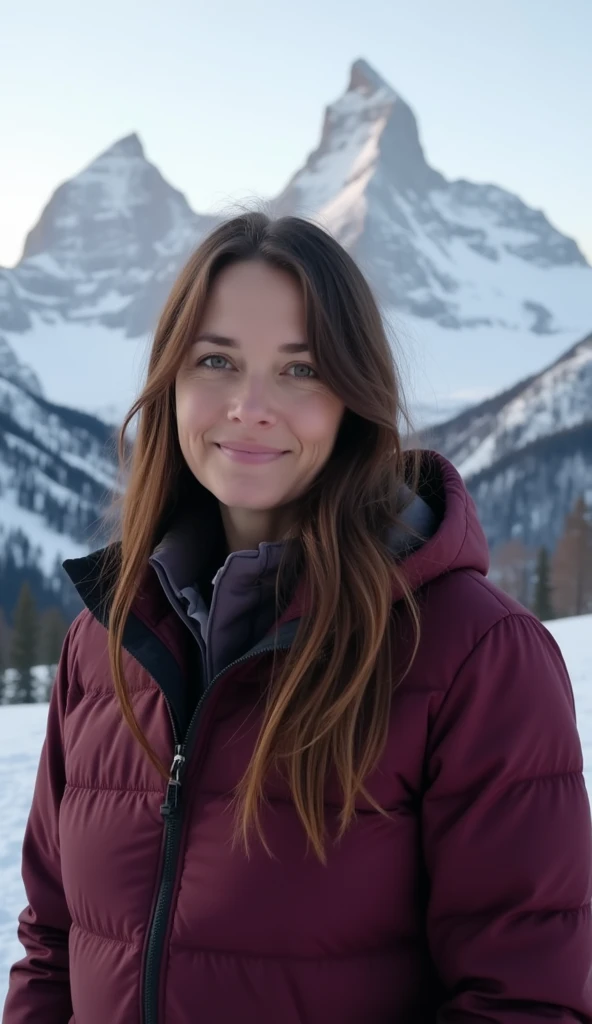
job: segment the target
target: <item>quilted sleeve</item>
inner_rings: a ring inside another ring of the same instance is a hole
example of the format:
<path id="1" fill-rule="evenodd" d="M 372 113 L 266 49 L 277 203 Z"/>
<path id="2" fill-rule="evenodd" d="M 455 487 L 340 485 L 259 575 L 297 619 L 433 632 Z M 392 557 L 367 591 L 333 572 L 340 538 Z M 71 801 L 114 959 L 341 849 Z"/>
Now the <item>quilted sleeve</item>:
<path id="1" fill-rule="evenodd" d="M 509 615 L 494 625 L 467 658 L 433 718 L 427 761 L 427 785 L 422 808 L 424 855 L 429 883 L 427 926 L 431 954 L 445 993 L 437 1018 L 438 1024 L 524 1024 L 528 1021 L 592 1022 L 591 825 L 570 680 L 557 646 L 543 626 L 526 613 Z"/>
<path id="2" fill-rule="evenodd" d="M 65 775 L 63 751 L 63 729 L 71 665 L 72 635 L 77 626 L 74 622 L 65 641 L 50 702 L 46 736 L 40 758 L 33 799 L 23 843 L 22 872 L 28 904 L 19 917 L 18 936 L 25 949 L 25 957 L 12 967 L 2 1021 L 6 1024 L 67 1024 L 72 1019 L 68 951 L 68 940 L 71 921 L 62 886 L 58 826 L 60 803 L 65 785 Z"/>

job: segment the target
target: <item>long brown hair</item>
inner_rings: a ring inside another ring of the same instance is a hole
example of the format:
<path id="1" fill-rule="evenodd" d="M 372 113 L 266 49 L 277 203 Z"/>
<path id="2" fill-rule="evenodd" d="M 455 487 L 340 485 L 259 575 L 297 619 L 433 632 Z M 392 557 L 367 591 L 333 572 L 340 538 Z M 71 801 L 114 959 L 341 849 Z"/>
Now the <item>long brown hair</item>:
<path id="1" fill-rule="evenodd" d="M 419 624 L 415 600 L 385 541 L 388 531 L 397 521 L 397 498 L 404 480 L 414 485 L 417 465 L 404 454 L 398 425 L 403 409 L 394 361 L 378 307 L 368 285 L 354 261 L 334 239 L 314 224 L 291 216 L 274 221 L 261 213 L 248 213 L 223 223 L 206 238 L 189 260 L 175 284 L 158 323 L 151 352 L 146 385 L 125 420 L 120 437 L 120 457 L 124 459 L 126 431 L 139 414 L 121 517 L 121 547 L 109 622 L 109 651 L 115 688 L 126 721 L 153 764 L 166 779 L 168 773 L 136 723 L 123 672 L 122 643 L 124 627 L 150 555 L 181 502 L 199 499 L 199 490 L 180 452 L 175 419 L 175 378 L 188 346 L 197 333 L 214 277 L 231 262 L 260 259 L 293 275 L 302 288 L 309 346 L 321 379 L 345 403 L 346 411 L 333 453 L 300 505 L 298 529 L 301 579 L 308 600 L 293 646 L 267 690 L 262 727 L 248 768 L 235 794 L 236 835 L 247 846 L 252 825 L 265 845 L 260 819 L 266 777 L 275 766 L 286 774 L 296 809 L 313 849 L 323 861 L 326 839 L 324 788 L 328 772 L 335 771 L 342 791 L 339 836 L 354 818 L 356 797 L 361 793 L 379 810 L 363 783 L 376 764 L 386 741 L 393 684 L 391 611 L 394 580 L 404 595 L 414 629 L 413 657 L 417 651 Z"/>

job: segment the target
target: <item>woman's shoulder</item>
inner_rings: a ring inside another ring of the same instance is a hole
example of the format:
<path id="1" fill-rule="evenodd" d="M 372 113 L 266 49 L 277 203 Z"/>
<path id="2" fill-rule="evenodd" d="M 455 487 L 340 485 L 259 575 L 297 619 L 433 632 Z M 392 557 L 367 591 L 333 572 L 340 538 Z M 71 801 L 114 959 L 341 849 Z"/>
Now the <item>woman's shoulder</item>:
<path id="1" fill-rule="evenodd" d="M 472 666 L 476 674 L 492 677 L 524 663 L 523 654 L 525 650 L 534 651 L 536 662 L 549 666 L 549 651 L 553 660 L 562 661 L 558 647 L 548 631 L 532 612 L 499 588 L 488 578 L 475 570 L 461 569 L 441 575 L 417 594 L 420 618 L 420 640 L 416 662 L 420 672 L 423 666 L 431 666 L 430 675 L 437 680 L 437 688 L 446 691 L 465 666 Z M 495 652 L 495 658 L 490 657 L 492 648 Z"/>
<path id="2" fill-rule="evenodd" d="M 68 631 L 68 636 L 69 644 L 72 656 L 77 655 L 84 650 L 88 641 L 100 637 L 102 642 L 106 642 L 107 636 L 106 625 L 101 622 L 94 613 L 84 606 L 73 620 Z"/>
<path id="3" fill-rule="evenodd" d="M 441 613 L 444 607 L 449 607 L 452 614 L 456 615 L 460 614 L 474 625 L 475 629 L 488 628 L 499 619 L 514 615 L 522 615 L 534 618 L 531 611 L 500 588 L 487 576 L 478 570 L 467 567 L 452 569 L 431 581 L 425 588 L 425 607 Z"/>
<path id="4" fill-rule="evenodd" d="M 63 645 L 58 673 L 66 682 L 68 691 L 85 690 L 89 679 L 96 679 L 101 675 L 106 689 L 108 684 L 108 638 L 107 629 L 86 606 L 76 616 L 69 627 Z"/>

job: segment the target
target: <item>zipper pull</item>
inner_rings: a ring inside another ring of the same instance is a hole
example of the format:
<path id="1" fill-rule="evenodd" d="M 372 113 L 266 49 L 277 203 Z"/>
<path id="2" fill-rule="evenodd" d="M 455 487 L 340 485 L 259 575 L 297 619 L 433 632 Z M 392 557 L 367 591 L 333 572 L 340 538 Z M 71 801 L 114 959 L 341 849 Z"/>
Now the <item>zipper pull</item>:
<path id="1" fill-rule="evenodd" d="M 182 752 L 184 748 L 182 744 L 175 746 L 175 753 L 171 767 L 165 798 L 165 802 L 160 806 L 160 813 L 166 818 L 177 811 L 179 800 L 179 793 L 181 785 L 181 775 L 186 759 Z"/>

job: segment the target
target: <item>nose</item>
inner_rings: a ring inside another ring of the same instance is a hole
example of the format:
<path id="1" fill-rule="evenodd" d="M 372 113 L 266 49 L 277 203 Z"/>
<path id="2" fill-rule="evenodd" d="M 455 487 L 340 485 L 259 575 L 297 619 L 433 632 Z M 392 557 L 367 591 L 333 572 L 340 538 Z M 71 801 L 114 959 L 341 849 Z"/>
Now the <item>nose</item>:
<path id="1" fill-rule="evenodd" d="M 233 395 L 228 408 L 228 417 L 229 421 L 242 424 L 247 427 L 258 426 L 271 426 L 277 422 L 277 414 L 274 408 L 268 387 L 263 379 L 259 377 L 245 375 Z"/>

